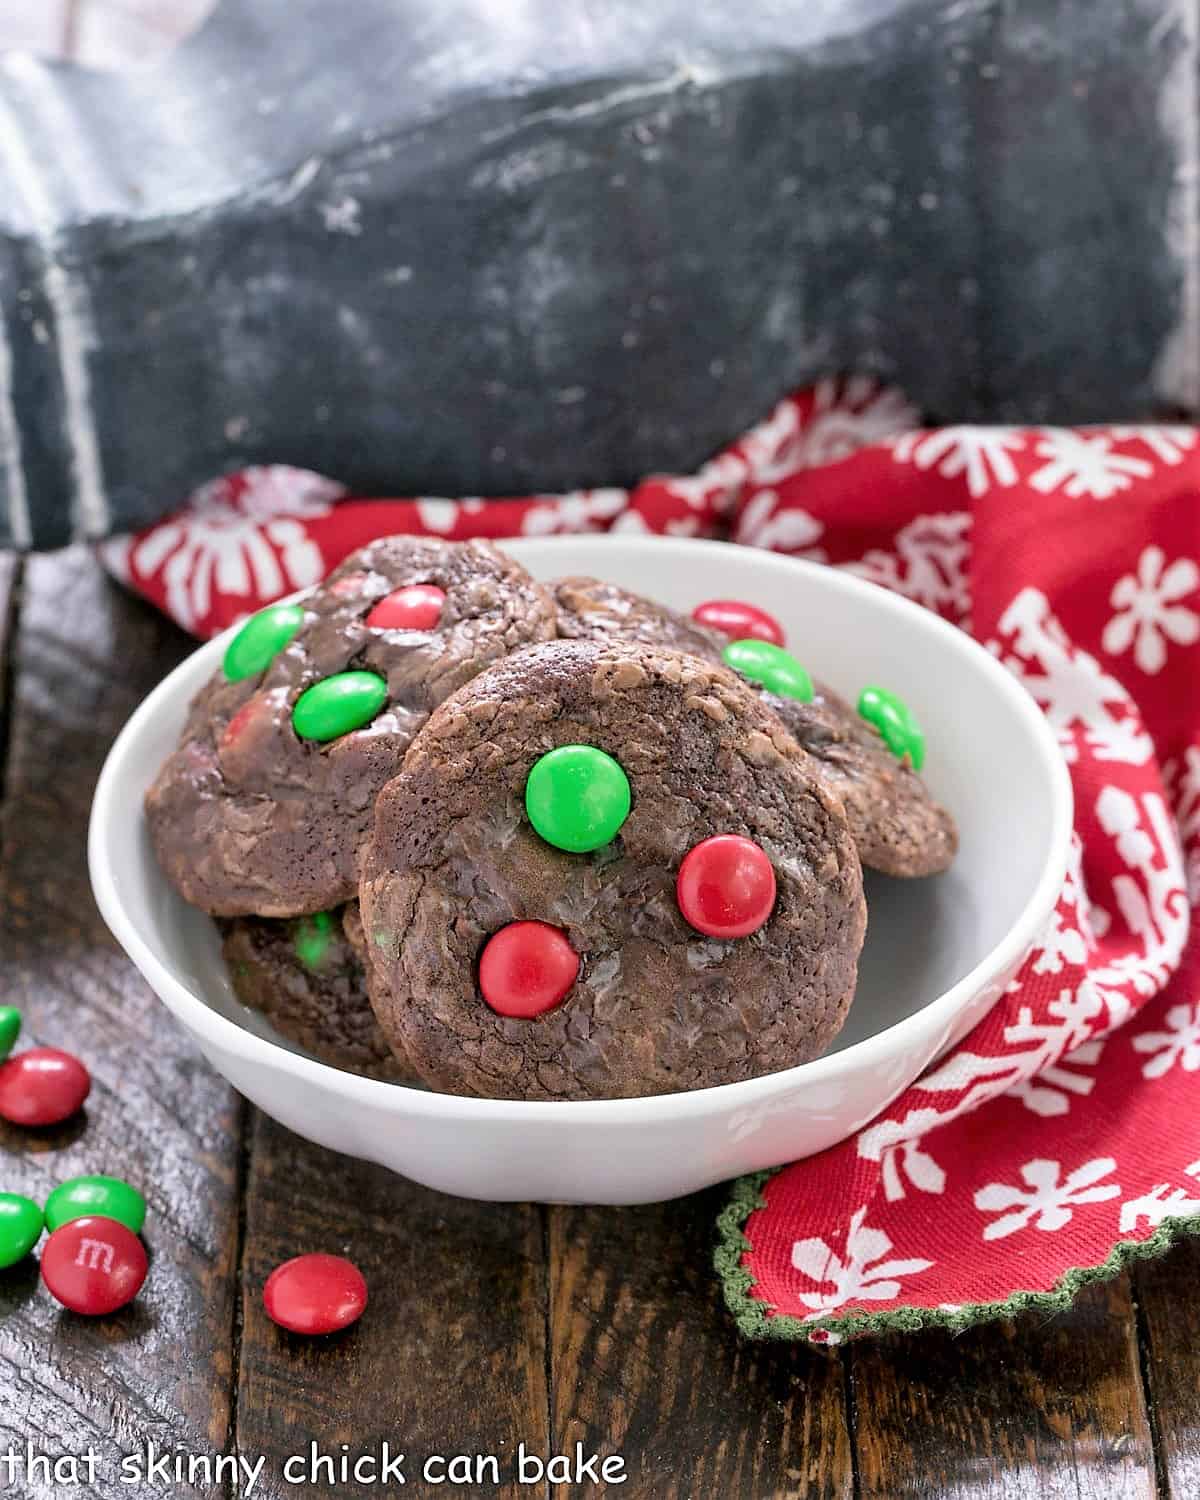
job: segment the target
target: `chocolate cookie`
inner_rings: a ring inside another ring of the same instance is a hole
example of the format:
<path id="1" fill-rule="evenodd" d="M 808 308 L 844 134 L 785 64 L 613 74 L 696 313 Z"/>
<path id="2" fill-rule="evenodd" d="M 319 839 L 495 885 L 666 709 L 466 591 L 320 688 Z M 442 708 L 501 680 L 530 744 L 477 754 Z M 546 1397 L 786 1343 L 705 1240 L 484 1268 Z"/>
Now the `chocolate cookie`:
<path id="1" fill-rule="evenodd" d="M 194 700 L 180 743 L 146 795 L 146 809 L 156 853 L 168 876 L 186 899 L 214 915 L 288 916 L 329 909 L 357 895 L 357 850 L 369 827 L 376 797 L 432 709 L 490 662 L 520 646 L 555 635 L 553 601 L 525 570 L 483 541 L 458 544 L 423 538 L 392 537 L 373 542 L 350 557 L 321 585 L 292 605 L 272 606 L 249 621 L 227 651 L 224 666 Z"/>
<path id="2" fill-rule="evenodd" d="M 707 1087 L 790 1067 L 823 1052 L 841 1026 L 852 997 L 865 922 L 860 863 L 842 809 L 773 712 L 728 669 L 689 655 L 623 642 L 569 640 L 527 649 L 493 666 L 437 709 L 378 801 L 373 838 L 363 855 L 362 916 L 369 937 L 371 997 L 383 1031 L 430 1086 L 448 1092 L 528 1099 L 572 1099 L 635 1096 Z"/>
<path id="3" fill-rule="evenodd" d="M 264 1014 L 281 1034 L 321 1060 L 344 1070 L 392 1081 L 409 1081 L 412 1073 L 396 1058 L 379 1028 L 367 996 L 362 949 L 362 931 L 356 902 L 339 910 L 286 920 L 246 917 L 222 920 L 223 950 L 235 993 L 242 1003 Z"/>
<path id="4" fill-rule="evenodd" d="M 957 851 L 957 829 L 952 815 L 932 798 L 919 775 L 887 746 L 880 734 L 829 687 L 816 681 L 812 701 L 804 702 L 767 693 L 762 694 L 803 748 L 818 762 L 823 780 L 841 799 L 863 863 L 884 874 L 903 877 L 928 876 L 949 868 Z"/>
<path id="5" fill-rule="evenodd" d="M 553 596 L 557 612 L 559 637 L 573 639 L 633 641 L 696 655 L 720 663 L 726 637 L 653 600 L 601 580 L 582 576 L 569 576 L 552 581 L 546 586 Z"/>
<path id="6" fill-rule="evenodd" d="M 957 833 L 952 816 L 932 798 L 920 777 L 890 750 L 879 733 L 830 688 L 816 681 L 811 702 L 763 693 L 803 748 L 814 757 L 827 784 L 842 798 L 863 864 L 893 876 L 925 876 L 949 868 L 957 848 Z M 724 635 L 640 595 L 592 578 L 570 577 L 548 584 L 555 598 L 561 637 L 593 639 L 631 639 L 684 651 L 718 662 L 729 642 Z"/>

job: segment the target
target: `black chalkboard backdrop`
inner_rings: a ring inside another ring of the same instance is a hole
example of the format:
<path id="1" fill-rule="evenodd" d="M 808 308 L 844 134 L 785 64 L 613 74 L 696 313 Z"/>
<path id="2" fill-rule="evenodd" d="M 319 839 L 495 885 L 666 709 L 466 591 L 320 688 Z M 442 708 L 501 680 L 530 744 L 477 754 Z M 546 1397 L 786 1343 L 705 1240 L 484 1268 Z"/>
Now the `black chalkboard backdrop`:
<path id="1" fill-rule="evenodd" d="M 225 0 L 210 22 L 157 68 L 112 76 L 10 55 L 0 66 L 0 542 L 46 547 L 147 521 L 176 505 L 195 483 L 251 460 L 310 465 L 369 493 L 505 494 L 628 481 L 652 469 L 691 469 L 796 383 L 822 371 L 865 368 L 895 379 L 937 419 L 1099 420 L 1197 404 L 1197 64 L 1192 0 L 752 0 L 707 5 L 691 0 L 352 0 Z"/>

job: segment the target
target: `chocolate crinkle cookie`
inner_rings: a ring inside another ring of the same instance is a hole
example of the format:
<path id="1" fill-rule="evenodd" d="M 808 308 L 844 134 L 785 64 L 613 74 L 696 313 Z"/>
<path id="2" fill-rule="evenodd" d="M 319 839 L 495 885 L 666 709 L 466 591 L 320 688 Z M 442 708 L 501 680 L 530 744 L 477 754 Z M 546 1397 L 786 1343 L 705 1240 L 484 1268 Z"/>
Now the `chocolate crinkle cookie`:
<path id="1" fill-rule="evenodd" d="M 243 917 L 221 920 L 223 951 L 235 993 L 242 1003 L 262 1013 L 280 1034 L 320 1060 L 341 1069 L 393 1082 L 410 1081 L 412 1072 L 397 1058 L 382 1034 L 367 997 L 362 949 L 362 930 L 356 901 L 339 910 L 289 919 Z"/>
<path id="2" fill-rule="evenodd" d="M 372 1001 L 383 1032 L 429 1086 L 450 1093 L 544 1100 L 637 1096 L 715 1086 L 790 1067 L 820 1054 L 837 1034 L 852 999 L 866 919 L 859 859 L 840 803 L 761 697 L 722 666 L 674 651 L 617 641 L 562 640 L 519 652 L 490 668 L 437 708 L 379 800 L 373 837 L 363 856 L 362 904 Z"/>
<path id="3" fill-rule="evenodd" d="M 726 640 L 720 634 L 655 601 L 601 580 L 583 576 L 571 576 L 557 579 L 547 585 L 556 605 L 559 637 L 573 639 L 634 641 L 696 655 L 718 663 Z"/>
<path id="4" fill-rule="evenodd" d="M 829 687 L 815 681 L 811 702 L 764 692 L 763 696 L 816 763 L 818 772 L 842 800 L 862 863 L 887 875 L 911 877 L 931 875 L 949 868 L 957 849 L 957 831 L 951 814 L 934 800 L 919 775 L 886 745 L 880 733 Z M 585 639 L 632 640 L 692 653 L 711 661 L 722 661 L 727 637 L 652 600 L 598 579 L 568 576 L 548 584 L 557 608 L 559 636 Z"/>
<path id="5" fill-rule="evenodd" d="M 553 601 L 522 567 L 485 542 L 452 543 L 400 535 L 373 542 L 348 558 L 325 582 L 294 603 L 271 606 L 248 621 L 226 652 L 224 666 L 193 701 L 182 739 L 145 797 L 151 835 L 161 865 L 185 899 L 212 914 L 286 917 L 330 909 L 357 895 L 357 851 L 370 826 L 375 800 L 432 709 L 491 662 L 524 645 L 556 635 Z"/>
<path id="6" fill-rule="evenodd" d="M 842 800 L 863 864 L 884 874 L 903 877 L 927 876 L 949 869 L 957 851 L 957 828 L 950 812 L 935 801 L 913 768 L 889 749 L 880 734 L 830 688 L 816 681 L 811 702 L 763 694 L 798 742 L 819 764 L 824 781 Z"/>

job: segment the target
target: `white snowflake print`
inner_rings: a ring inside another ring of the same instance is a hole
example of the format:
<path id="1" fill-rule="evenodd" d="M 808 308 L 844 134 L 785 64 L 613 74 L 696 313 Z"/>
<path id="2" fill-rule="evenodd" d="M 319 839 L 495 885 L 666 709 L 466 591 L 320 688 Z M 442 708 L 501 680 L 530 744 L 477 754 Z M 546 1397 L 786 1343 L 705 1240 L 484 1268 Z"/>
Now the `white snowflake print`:
<path id="1" fill-rule="evenodd" d="M 1163 798 L 1150 792 L 1137 799 L 1115 786 L 1105 786 L 1096 800 L 1096 815 L 1104 832 L 1113 839 L 1129 873 L 1114 875 L 1111 886 L 1123 923 L 1141 944 L 1141 951 L 1128 951 L 1113 958 L 1108 964 L 1090 969 L 1079 988 L 1096 996 L 1107 1009 L 1107 1031 L 1120 1026 L 1134 1012 L 1136 996 L 1146 1000 L 1160 991 L 1178 965 L 1190 926 L 1181 848 Z"/>
<path id="2" fill-rule="evenodd" d="M 823 380 L 815 387 L 812 410 L 805 418 L 794 401 L 783 400 L 765 421 L 750 430 L 739 445 L 746 461 L 750 479 L 757 485 L 772 485 L 801 470 L 836 462 L 871 444 L 887 439 L 913 425 L 918 415 L 899 390 L 880 386 L 874 379 L 860 376 L 845 381 Z"/>
<path id="3" fill-rule="evenodd" d="M 1029 1111 L 1042 1118 L 1059 1117 L 1070 1112 L 1074 1097 L 1086 1097 L 1094 1090 L 1096 1078 L 1084 1070 L 1094 1068 L 1102 1056 L 1105 1044 L 1103 1040 L 1097 1039 L 1080 1044 L 1055 1063 L 1017 1085 L 1011 1092 Z"/>
<path id="4" fill-rule="evenodd" d="M 1089 944 L 1077 915 L 1068 922 L 1061 911 L 1056 908 L 1039 941 L 1037 955 L 1032 964 L 1032 971 L 1038 974 L 1061 973 L 1066 965 L 1081 966 L 1086 963 L 1089 948 Z"/>
<path id="5" fill-rule="evenodd" d="M 628 492 L 622 489 L 608 488 L 568 493 L 557 497 L 548 497 L 545 503 L 535 505 L 521 518 L 522 535 L 539 536 L 558 534 L 573 534 L 607 530 L 610 522 L 624 511 L 628 502 Z"/>
<path id="6" fill-rule="evenodd" d="M 416 500 L 416 508 L 422 524 L 430 531 L 443 536 L 448 536 L 453 532 L 463 516 L 475 515 L 482 511 L 488 503 L 481 497 L 472 497 L 456 500 L 437 497 L 421 497 Z"/>
<path id="7" fill-rule="evenodd" d="M 901 1278 L 918 1274 L 930 1268 L 935 1262 L 923 1259 L 885 1259 L 893 1249 L 892 1242 L 886 1233 L 865 1224 L 866 1208 L 864 1204 L 853 1215 L 847 1232 L 844 1261 L 823 1239 L 813 1238 L 794 1242 L 792 1253 L 792 1265 L 820 1287 L 829 1286 L 831 1291 L 798 1293 L 799 1302 L 811 1310 L 803 1321 L 811 1321 L 827 1315 L 854 1301 L 876 1302 L 893 1300 L 901 1294 Z"/>
<path id="8" fill-rule="evenodd" d="M 931 1093 L 966 1091 L 951 1110 L 938 1116 L 943 1122 L 1000 1093 L 1007 1092 L 1090 1039 L 1103 1013 L 1103 1002 L 1085 982 L 1074 988 L 1063 988 L 1056 999 L 1047 1004 L 1047 1017 L 1036 1021 L 1030 1007 L 1020 1007 L 1016 1021 L 1004 1029 L 1004 1042 L 1021 1050 L 990 1056 L 964 1050 L 952 1053 L 945 1063 L 919 1078 L 913 1087 Z"/>
<path id="9" fill-rule="evenodd" d="M 1177 1186 L 1173 1188 L 1169 1183 L 1159 1183 L 1145 1194 L 1122 1203 L 1119 1225 L 1121 1232 L 1128 1232 L 1137 1228 L 1143 1220 L 1152 1226 L 1158 1226 L 1167 1218 L 1200 1214 L 1200 1199 L 1189 1196 L 1187 1189 Z"/>
<path id="10" fill-rule="evenodd" d="M 1112 451 L 1113 437 L 1099 433 L 1091 434 L 1071 429 L 1044 428 L 1035 449 L 1036 455 L 1048 461 L 1029 477 L 1030 486 L 1046 496 L 1060 489 L 1070 499 L 1086 497 L 1104 500 L 1131 487 L 1134 480 L 1149 477 L 1153 472 L 1153 465 L 1147 460 Z"/>
<path id="11" fill-rule="evenodd" d="M 895 552 L 871 549 L 857 562 L 844 564 L 846 570 L 890 589 L 952 619 L 955 623 L 966 625 L 971 609 L 969 568 L 971 516 L 968 512 L 948 512 L 916 517 L 895 535 Z"/>
<path id="12" fill-rule="evenodd" d="M 908 1111 L 903 1121 L 884 1120 L 863 1131 L 856 1140 L 859 1158 L 879 1162 L 886 1199 L 891 1203 L 906 1197 L 905 1179 L 918 1192 L 942 1194 L 946 1185 L 946 1173 L 924 1147 L 922 1137 L 944 1119 L 934 1108 Z"/>
<path id="13" fill-rule="evenodd" d="M 708 462 L 693 476 L 664 476 L 661 481 L 671 494 L 696 511 L 722 517 L 732 512 L 743 488 L 747 473 L 747 464 L 735 454 L 725 454 Z"/>
<path id="14" fill-rule="evenodd" d="M 1171 793 L 1181 842 L 1185 857 L 1189 901 L 1194 906 L 1200 904 L 1200 747 L 1193 745 L 1186 748 L 1181 760 L 1170 762 L 1164 769 L 1164 780 Z"/>
<path id="15" fill-rule="evenodd" d="M 1017 428 L 976 426 L 958 426 L 936 429 L 924 429 L 903 434 L 891 443 L 895 462 L 911 464 L 921 471 L 933 470 L 944 478 L 965 477 L 968 492 L 972 499 L 980 499 L 993 488 L 1009 488 L 1017 483 L 1018 473 L 1012 455 L 1025 449 L 1025 433 Z"/>
<path id="16" fill-rule="evenodd" d="M 1162 1077 L 1178 1064 L 1186 1072 L 1200 1072 L 1200 1003 L 1192 1005 L 1184 1004 L 1171 1007 L 1166 1014 L 1165 1020 L 1168 1030 L 1142 1032 L 1132 1038 L 1132 1046 L 1138 1053 L 1153 1054 L 1142 1069 L 1143 1077 L 1152 1080 Z"/>
<path id="17" fill-rule="evenodd" d="M 1121 655 L 1133 645 L 1136 665 L 1147 674 L 1159 673 L 1167 661 L 1167 641 L 1180 645 L 1193 645 L 1200 636 L 1200 615 L 1181 603 L 1200 586 L 1200 569 L 1192 558 L 1181 557 L 1168 566 L 1162 549 L 1154 545 L 1144 548 L 1134 573 L 1122 576 L 1114 586 L 1109 600 L 1116 612 L 1105 627 L 1102 637 L 1103 649 L 1113 655 Z"/>
<path id="18" fill-rule="evenodd" d="M 988 1055 L 961 1049 L 912 1085 L 918 1092 L 955 1095 L 949 1107 L 909 1114 L 899 1135 L 913 1139 L 1002 1093 L 1012 1092 L 1038 1114 L 1066 1113 L 1073 1095 L 1090 1093 L 1091 1083 L 1081 1069 L 1093 1066 L 1100 1055 L 1093 1044 L 1128 1020 L 1139 997 L 1148 998 L 1161 990 L 1179 962 L 1190 925 L 1180 855 L 1163 799 L 1151 793 L 1137 799 L 1113 787 L 1104 787 L 1096 800 L 1096 816 L 1131 873 L 1114 876 L 1112 889 L 1123 920 L 1137 946 L 1105 963 L 1087 969 L 1074 987 L 1065 985 L 1040 1017 L 1024 1005 L 1003 1032 L 1004 1044 L 1014 1050 Z M 1079 862 L 1073 858 L 1058 909 L 1075 908 L 1083 937 L 1090 947 L 1097 908 L 1087 904 Z M 884 1136 L 878 1125 L 866 1134 Z"/>
<path id="19" fill-rule="evenodd" d="M 1196 443 L 1197 433 L 1195 428 L 1181 425 L 1154 425 L 1150 426 L 1116 426 L 1109 429 L 1113 437 L 1120 441 L 1138 441 L 1151 451 L 1157 460 L 1167 466 L 1178 466 Z"/>
<path id="20" fill-rule="evenodd" d="M 1065 880 L 1060 902 L 1069 908 L 1090 954 L 1096 948 L 1098 938 L 1104 935 L 1111 924 L 1109 914 L 1091 901 L 1086 885 L 1083 867 L 1083 844 L 1078 832 L 1072 832 Z"/>
<path id="21" fill-rule="evenodd" d="M 1011 650 L 1001 642 L 991 642 L 991 648 L 1043 708 L 1069 762 L 1079 756 L 1073 733 L 1080 729 L 1098 759 L 1123 761 L 1140 766 L 1153 756 L 1154 745 L 1123 685 L 1102 669 L 1094 657 L 1072 646 L 1043 593 L 1028 587 L 1017 594 L 1001 618 L 999 628 L 1003 635 L 1011 637 Z"/>
<path id="22" fill-rule="evenodd" d="M 1057 1231 L 1072 1221 L 1075 1207 L 1105 1201 L 1119 1195 L 1120 1184 L 1100 1182 L 1116 1170 L 1116 1161 L 1110 1157 L 1100 1157 L 1084 1163 L 1063 1180 L 1061 1162 L 1045 1159 L 1032 1159 L 1019 1169 L 1024 1187 L 995 1182 L 984 1185 L 974 1196 L 974 1206 L 986 1213 L 1001 1213 L 1001 1217 L 992 1221 L 983 1229 L 982 1238 L 988 1241 L 1005 1238 L 1029 1225 L 1041 1231 Z"/>
<path id="23" fill-rule="evenodd" d="M 812 560 L 826 561 L 826 554 L 813 546 L 823 533 L 823 524 L 806 511 L 798 508 L 779 509 L 780 497 L 774 489 L 764 489 L 755 495 L 740 515 L 733 539 L 742 544 L 801 555 Z"/>
<path id="24" fill-rule="evenodd" d="M 661 535 L 688 537 L 700 535 L 703 520 L 696 514 L 667 520 L 660 529 L 649 526 L 643 516 L 634 509 L 624 511 L 616 517 L 609 529 L 611 534 Z"/>
<path id="25" fill-rule="evenodd" d="M 185 628 L 193 629 L 210 611 L 214 592 L 247 597 L 254 607 L 319 581 L 325 570 L 320 549 L 308 534 L 304 521 L 327 515 L 344 488 L 316 475 L 278 465 L 244 470 L 240 493 L 222 478 L 196 490 L 185 513 L 145 535 L 130 554 L 134 571 L 146 576 L 163 569 L 167 609 Z"/>

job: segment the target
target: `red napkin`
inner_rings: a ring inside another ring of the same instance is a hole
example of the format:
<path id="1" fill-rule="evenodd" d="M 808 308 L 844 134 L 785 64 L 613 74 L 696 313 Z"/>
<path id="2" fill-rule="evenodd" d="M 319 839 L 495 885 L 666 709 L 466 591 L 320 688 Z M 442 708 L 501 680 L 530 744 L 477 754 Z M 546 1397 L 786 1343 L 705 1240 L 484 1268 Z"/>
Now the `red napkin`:
<path id="1" fill-rule="evenodd" d="M 281 594 L 314 582 L 368 538 L 402 530 L 462 539 L 616 529 L 717 536 L 820 560 L 893 588 L 970 630 L 1011 668 L 1047 713 L 1070 765 L 1076 797 L 1076 858 L 1049 928 L 1007 992 L 974 1031 L 856 1136 L 816 1157 L 738 1182 L 721 1220 L 717 1263 L 731 1308 L 746 1334 L 830 1343 L 855 1334 L 938 1323 L 956 1328 L 1029 1305 L 1058 1306 L 1081 1285 L 1200 1227 L 1200 956 L 1189 942 L 1190 905 L 1200 897 L 1200 451 L 1192 427 L 922 429 L 899 394 L 865 380 L 829 381 L 783 401 L 767 420 L 691 477 L 653 477 L 634 488 L 515 500 L 360 501 L 321 477 L 285 468 L 253 469 L 206 486 L 173 519 L 101 549 L 111 568 L 197 634 L 209 635 Z"/>

